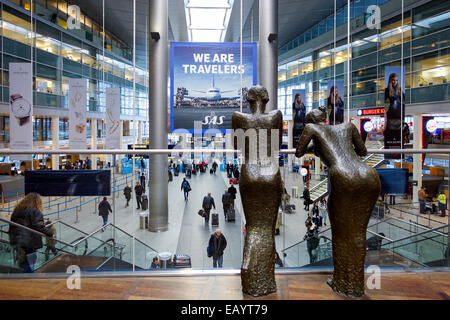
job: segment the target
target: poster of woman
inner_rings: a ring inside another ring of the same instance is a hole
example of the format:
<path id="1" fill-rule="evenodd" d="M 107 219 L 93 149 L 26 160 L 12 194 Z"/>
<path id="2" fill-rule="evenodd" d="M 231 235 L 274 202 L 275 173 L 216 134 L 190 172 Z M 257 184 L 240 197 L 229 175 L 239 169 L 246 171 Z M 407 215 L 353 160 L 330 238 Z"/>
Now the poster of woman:
<path id="1" fill-rule="evenodd" d="M 340 96 L 344 94 L 344 84 L 343 80 L 329 80 L 328 83 L 328 91 L 329 95 L 327 99 L 328 119 L 328 123 L 332 125 L 339 124 L 344 122 L 344 102 L 343 97 Z"/>
<path id="2" fill-rule="evenodd" d="M 292 112 L 292 117 L 294 121 L 293 128 L 293 146 L 296 146 L 305 126 L 306 109 L 305 102 L 305 89 L 295 89 L 291 91 L 293 95 Z"/>
<path id="3" fill-rule="evenodd" d="M 385 113 L 385 124 L 384 141 L 385 149 L 399 149 L 403 147 L 401 133 L 405 115 L 405 105 L 404 82 L 404 67 L 403 69 L 403 73 L 401 67 L 385 67 L 385 91 L 384 95 Z M 399 159 L 400 155 L 396 154 L 394 155 L 385 155 L 385 159 Z"/>

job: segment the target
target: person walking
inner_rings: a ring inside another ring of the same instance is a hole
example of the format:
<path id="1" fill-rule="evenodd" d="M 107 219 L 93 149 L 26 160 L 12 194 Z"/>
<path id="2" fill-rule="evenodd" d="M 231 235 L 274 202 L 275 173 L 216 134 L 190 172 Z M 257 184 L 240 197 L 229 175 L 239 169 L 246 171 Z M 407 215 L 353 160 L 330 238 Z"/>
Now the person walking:
<path id="1" fill-rule="evenodd" d="M 445 213 L 447 201 L 446 196 L 443 190 L 442 190 L 438 196 L 437 198 L 438 202 L 439 209 L 441 212 L 441 217 L 445 217 L 446 215 Z"/>
<path id="2" fill-rule="evenodd" d="M 217 162 L 213 161 L 212 166 L 213 173 L 215 174 L 218 166 Z"/>
<path id="3" fill-rule="evenodd" d="M 208 193 L 208 195 L 204 197 L 202 205 L 202 207 L 205 212 L 205 223 L 207 224 L 209 223 L 210 213 L 210 212 L 213 207 L 215 211 L 216 210 L 215 203 L 213 198 L 211 195 L 211 193 Z"/>
<path id="4" fill-rule="evenodd" d="M 213 268 L 218 268 L 216 267 L 222 268 L 223 266 L 223 254 L 226 247 L 227 246 L 227 242 L 225 237 L 222 233 L 221 229 L 216 229 L 215 233 L 211 235 L 209 242 L 209 257 L 213 257 Z"/>
<path id="5" fill-rule="evenodd" d="M 229 193 L 227 189 L 226 190 L 225 188 L 224 193 L 222 196 L 222 200 L 224 215 L 226 219 L 226 217 L 227 213 L 232 206 L 233 204 L 233 198 L 231 194 Z"/>
<path id="6" fill-rule="evenodd" d="M 307 231 L 305 235 L 303 240 L 306 240 L 307 244 L 307 250 L 309 255 L 310 261 L 311 264 L 315 262 L 317 257 L 317 253 L 316 250 L 319 244 L 319 239 L 317 236 L 318 231 L 316 226 L 308 219 L 305 224 L 306 225 Z"/>
<path id="7" fill-rule="evenodd" d="M 428 195 L 426 192 L 426 188 L 423 186 L 420 187 L 422 188 L 418 191 L 419 207 L 419 211 L 421 214 L 425 213 L 425 202 Z"/>
<path id="8" fill-rule="evenodd" d="M 32 273 L 34 270 L 34 265 L 37 260 L 37 250 L 43 247 L 42 238 L 41 236 L 25 229 L 14 225 L 10 225 L 9 230 L 9 238 L 10 244 L 17 253 L 17 258 L 19 267 L 22 268 L 24 273 Z M 26 195 L 15 207 L 11 216 L 10 221 L 42 233 L 49 237 L 56 237 L 49 228 L 45 227 L 44 221 L 42 213 L 43 208 L 41 198 L 39 194 L 33 192 Z"/>
<path id="9" fill-rule="evenodd" d="M 168 169 L 168 182 L 169 182 L 173 181 L 173 177 L 172 170 L 170 169 Z"/>
<path id="10" fill-rule="evenodd" d="M 143 189 L 143 193 L 145 193 L 145 181 L 146 179 L 145 174 L 143 169 L 141 172 L 140 179 L 140 183 Z"/>
<path id="11" fill-rule="evenodd" d="M 310 192 L 307 186 L 305 186 L 304 189 L 303 193 L 304 203 L 304 210 L 310 211 L 309 210 L 309 206 L 311 203 Z"/>
<path id="12" fill-rule="evenodd" d="M 144 189 L 143 188 L 138 181 L 137 183 L 136 181 L 135 192 L 137 204 L 137 209 L 140 209 L 142 204 L 142 194 L 144 193 Z"/>
<path id="13" fill-rule="evenodd" d="M 191 191 L 191 187 L 189 183 L 186 179 L 187 178 L 183 178 L 182 184 L 181 185 L 181 189 L 184 193 L 184 198 L 186 202 L 188 199 L 189 192 Z"/>
<path id="14" fill-rule="evenodd" d="M 315 201 L 313 205 L 313 207 L 311 211 L 312 222 L 318 227 L 321 227 L 319 211 L 318 201 Z"/>
<path id="15" fill-rule="evenodd" d="M 103 226 L 105 226 L 107 224 L 108 218 L 109 213 L 112 212 L 111 206 L 109 202 L 107 201 L 107 197 L 104 197 L 103 199 L 98 206 L 99 216 L 102 216 L 103 220 Z"/>
<path id="16" fill-rule="evenodd" d="M 233 201 L 233 205 L 234 204 L 234 200 L 236 200 L 237 189 L 233 186 L 235 185 L 231 185 L 228 189 L 228 193 L 230 193 L 232 197 Z"/>
<path id="17" fill-rule="evenodd" d="M 124 188 L 123 193 L 127 201 L 125 208 L 126 207 L 130 206 L 129 205 L 129 201 L 131 200 L 131 195 L 132 191 L 130 186 L 128 185 Z"/>
<path id="18" fill-rule="evenodd" d="M 233 170 L 233 174 L 234 178 L 238 179 L 236 180 L 239 181 L 240 173 L 238 167 L 236 166 Z"/>
<path id="19" fill-rule="evenodd" d="M 55 257 L 57 254 L 57 250 L 55 246 L 56 244 L 54 237 L 56 237 L 56 229 L 49 219 L 48 218 L 45 222 L 45 226 L 53 233 L 53 237 L 51 238 L 46 238 L 46 245 L 45 256 L 45 260 L 49 260 L 49 255 L 50 251 L 52 252 Z"/>
<path id="20" fill-rule="evenodd" d="M 320 215 L 322 218 L 323 225 L 326 225 L 327 211 L 327 202 L 324 196 L 320 199 L 319 203 L 319 207 Z"/>

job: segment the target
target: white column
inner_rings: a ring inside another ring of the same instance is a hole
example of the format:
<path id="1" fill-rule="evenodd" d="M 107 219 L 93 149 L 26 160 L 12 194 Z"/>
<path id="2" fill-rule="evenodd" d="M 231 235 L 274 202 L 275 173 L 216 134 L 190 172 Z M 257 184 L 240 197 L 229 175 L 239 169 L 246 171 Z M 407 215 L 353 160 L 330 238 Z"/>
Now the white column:
<path id="1" fill-rule="evenodd" d="M 418 181 L 418 185 L 413 187 L 413 202 L 418 202 L 418 192 L 422 184 L 422 160 L 423 154 L 413 154 L 413 180 Z M 414 127 L 413 146 L 414 149 L 423 149 L 423 143 L 422 139 L 423 135 L 422 114 L 416 114 L 413 119 L 414 123 Z"/>
<path id="2" fill-rule="evenodd" d="M 52 150 L 59 149 L 59 117 L 57 116 L 53 116 L 51 117 L 52 123 Z M 59 159 L 60 155 L 53 154 L 52 157 L 52 170 L 59 170 Z"/>
<path id="3" fill-rule="evenodd" d="M 91 148 L 92 150 L 96 150 L 97 148 L 97 119 L 91 118 Z M 93 170 L 97 169 L 97 156 L 95 155 L 90 155 L 89 158 L 90 158 L 92 163 L 91 167 Z"/>

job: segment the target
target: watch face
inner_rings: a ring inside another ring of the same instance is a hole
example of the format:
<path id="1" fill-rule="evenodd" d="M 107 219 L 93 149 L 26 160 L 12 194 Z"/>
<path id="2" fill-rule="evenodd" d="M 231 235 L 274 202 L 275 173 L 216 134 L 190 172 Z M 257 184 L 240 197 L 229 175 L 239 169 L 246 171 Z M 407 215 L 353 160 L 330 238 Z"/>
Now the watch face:
<path id="1" fill-rule="evenodd" d="M 12 111 L 15 117 L 20 118 L 28 117 L 30 115 L 31 107 L 30 103 L 26 100 L 24 98 L 20 98 L 14 101 L 13 101 L 11 105 Z"/>

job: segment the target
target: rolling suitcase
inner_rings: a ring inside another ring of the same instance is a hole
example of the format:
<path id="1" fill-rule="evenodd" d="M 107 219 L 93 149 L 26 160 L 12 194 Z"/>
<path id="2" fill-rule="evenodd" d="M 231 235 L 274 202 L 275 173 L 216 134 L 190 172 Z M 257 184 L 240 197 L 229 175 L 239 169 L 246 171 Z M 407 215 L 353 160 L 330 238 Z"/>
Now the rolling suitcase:
<path id="1" fill-rule="evenodd" d="M 216 213 L 212 213 L 211 216 L 211 222 L 212 226 L 219 226 L 219 215 Z"/>
<path id="2" fill-rule="evenodd" d="M 238 182 L 238 179 L 236 178 L 230 178 L 229 181 L 230 184 L 236 184 L 237 186 Z"/>
<path id="3" fill-rule="evenodd" d="M 226 220 L 229 221 L 235 221 L 235 211 L 234 207 L 230 207 L 227 212 L 226 216 Z"/>
<path id="4" fill-rule="evenodd" d="M 174 176 L 179 176 L 179 170 L 175 170 L 174 172 Z"/>
<path id="5" fill-rule="evenodd" d="M 191 268 L 191 259 L 189 255 L 185 254 L 175 254 L 174 253 L 172 266 L 175 268 Z"/>
<path id="6" fill-rule="evenodd" d="M 143 194 L 145 195 L 142 195 L 142 210 L 147 210 L 148 208 L 148 199 L 147 195 Z"/>

